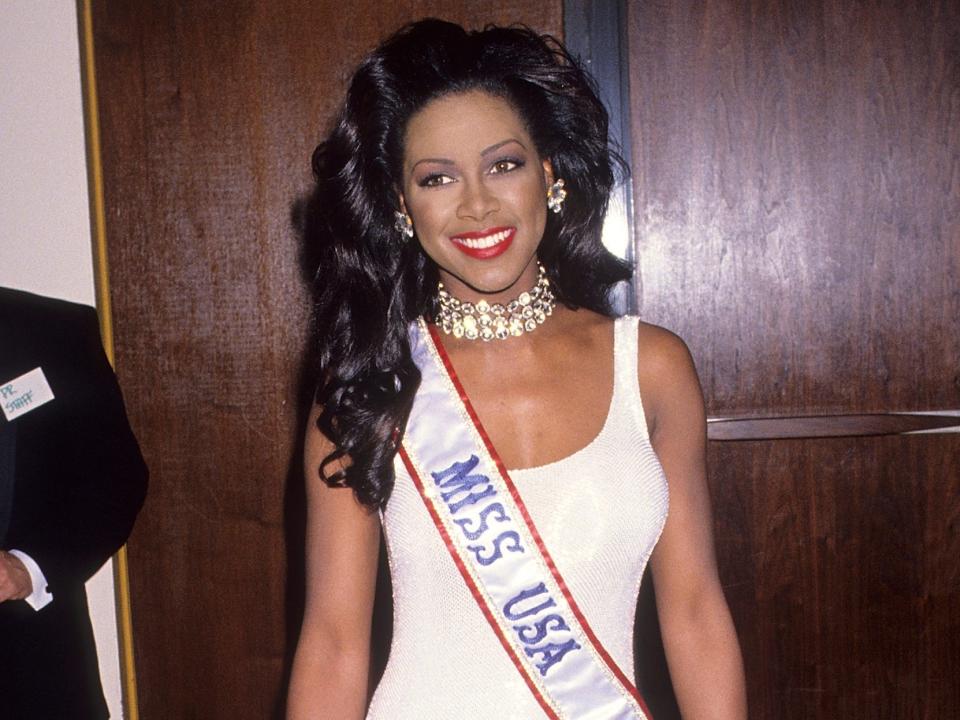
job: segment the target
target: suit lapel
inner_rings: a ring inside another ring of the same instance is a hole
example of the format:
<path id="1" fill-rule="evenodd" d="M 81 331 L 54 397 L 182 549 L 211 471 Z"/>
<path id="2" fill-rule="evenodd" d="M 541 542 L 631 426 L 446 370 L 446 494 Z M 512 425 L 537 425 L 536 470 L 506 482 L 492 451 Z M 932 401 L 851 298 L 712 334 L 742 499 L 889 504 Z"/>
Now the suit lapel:
<path id="1" fill-rule="evenodd" d="M 4 543 L 8 528 L 13 499 L 14 487 L 15 455 L 16 444 L 15 446 L 16 427 L 15 423 L 6 422 L 0 417 L 0 548 Z"/>

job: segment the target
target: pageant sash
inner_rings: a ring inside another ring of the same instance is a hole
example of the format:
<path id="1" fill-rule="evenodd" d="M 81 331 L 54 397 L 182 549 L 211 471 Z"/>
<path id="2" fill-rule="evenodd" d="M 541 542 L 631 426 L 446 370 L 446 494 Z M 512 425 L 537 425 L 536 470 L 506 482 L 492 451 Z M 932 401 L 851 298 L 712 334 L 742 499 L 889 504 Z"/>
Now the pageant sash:
<path id="1" fill-rule="evenodd" d="M 640 695 L 599 642 L 570 593 L 532 521 L 521 498 L 479 422 L 433 329 L 421 321 L 411 332 L 412 358 L 423 375 L 408 421 L 400 455 L 456 565 L 489 624 L 546 715 L 557 720 L 648 720 L 650 716 Z"/>

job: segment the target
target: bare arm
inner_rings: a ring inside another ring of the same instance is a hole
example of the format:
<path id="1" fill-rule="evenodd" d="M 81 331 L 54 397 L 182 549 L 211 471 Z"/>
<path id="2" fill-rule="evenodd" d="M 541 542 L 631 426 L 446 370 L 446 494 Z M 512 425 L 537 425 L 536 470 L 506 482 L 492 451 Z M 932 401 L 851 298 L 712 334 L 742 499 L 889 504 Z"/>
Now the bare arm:
<path id="1" fill-rule="evenodd" d="M 716 563 L 709 492 L 706 480 L 706 444 L 705 413 L 701 390 L 689 352 L 681 340 L 669 332 L 650 326 L 640 327 L 640 382 L 651 432 L 651 440 L 666 473 L 670 495 L 670 508 L 667 523 L 651 558 L 659 619 L 671 678 L 682 715 L 686 720 L 717 719 L 729 720 L 746 718 L 746 697 L 742 659 L 733 623 L 719 580 Z"/>
<path id="2" fill-rule="evenodd" d="M 294 660 L 288 698 L 287 720 L 361 720 L 364 716 L 367 697 L 371 619 L 376 577 L 380 527 L 377 513 L 359 505 L 351 489 L 330 488 L 317 476 L 317 468 L 332 446 L 316 427 L 316 407 L 306 424 L 305 461 L 308 509 L 306 545 L 306 601 L 303 625 Z"/>

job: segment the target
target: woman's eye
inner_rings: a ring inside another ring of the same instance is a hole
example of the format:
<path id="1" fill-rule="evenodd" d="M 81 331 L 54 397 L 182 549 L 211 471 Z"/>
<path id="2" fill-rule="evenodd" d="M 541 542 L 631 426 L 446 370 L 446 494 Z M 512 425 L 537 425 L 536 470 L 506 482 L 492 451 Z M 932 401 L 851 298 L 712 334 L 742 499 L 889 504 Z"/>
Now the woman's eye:
<path id="1" fill-rule="evenodd" d="M 427 176 L 420 180 L 419 185 L 422 187 L 436 187 L 447 184 L 453 181 L 451 177 L 443 174 L 433 174 Z"/>
<path id="2" fill-rule="evenodd" d="M 491 168 L 491 172 L 496 173 L 506 173 L 523 166 L 523 162 L 517 159 L 506 158 L 496 161 Z"/>

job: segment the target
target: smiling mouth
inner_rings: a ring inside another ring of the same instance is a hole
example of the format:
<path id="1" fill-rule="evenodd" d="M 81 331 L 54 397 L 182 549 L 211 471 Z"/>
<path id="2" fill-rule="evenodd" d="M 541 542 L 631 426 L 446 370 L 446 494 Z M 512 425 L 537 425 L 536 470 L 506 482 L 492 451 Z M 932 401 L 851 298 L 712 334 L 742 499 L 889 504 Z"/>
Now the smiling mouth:
<path id="1" fill-rule="evenodd" d="M 453 236 L 450 239 L 459 250 L 472 257 L 484 259 L 496 256 L 506 251 L 514 237 L 517 228 L 507 227 L 505 228 L 496 228 L 486 231 L 465 233 Z"/>

